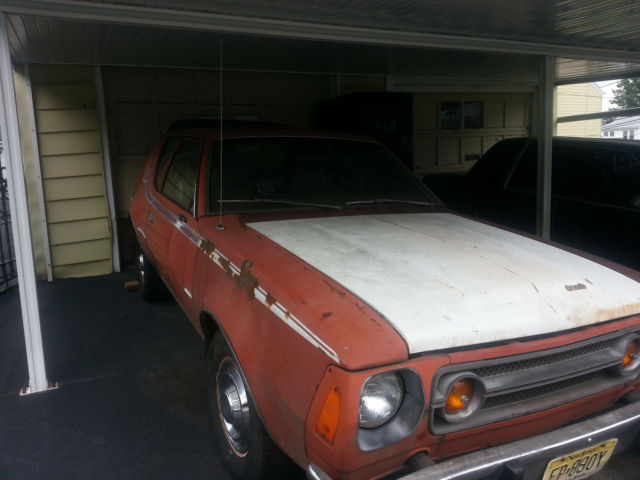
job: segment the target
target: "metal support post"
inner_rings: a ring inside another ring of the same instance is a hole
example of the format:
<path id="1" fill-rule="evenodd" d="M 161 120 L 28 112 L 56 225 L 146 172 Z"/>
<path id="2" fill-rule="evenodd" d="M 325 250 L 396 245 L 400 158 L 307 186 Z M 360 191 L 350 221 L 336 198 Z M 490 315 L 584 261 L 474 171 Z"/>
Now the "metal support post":
<path id="1" fill-rule="evenodd" d="M 549 56 L 541 57 L 540 66 L 540 83 L 538 99 L 537 119 L 537 135 L 538 139 L 537 162 L 537 213 L 536 220 L 537 234 L 546 240 L 550 239 L 551 180 L 552 170 L 552 144 L 554 113 L 554 71 L 555 59 Z"/>
<path id="2" fill-rule="evenodd" d="M 28 209 L 20 142 L 17 109 L 12 67 L 9 48 L 7 15 L 0 12 L 0 84 L 1 88 L 0 105 L 0 117 L 3 139 L 7 173 L 9 199 L 12 216 L 12 225 L 18 280 L 29 376 L 29 385 L 22 390 L 23 394 L 45 391 L 52 387 L 47 382 L 41 334 L 35 274 Z"/>

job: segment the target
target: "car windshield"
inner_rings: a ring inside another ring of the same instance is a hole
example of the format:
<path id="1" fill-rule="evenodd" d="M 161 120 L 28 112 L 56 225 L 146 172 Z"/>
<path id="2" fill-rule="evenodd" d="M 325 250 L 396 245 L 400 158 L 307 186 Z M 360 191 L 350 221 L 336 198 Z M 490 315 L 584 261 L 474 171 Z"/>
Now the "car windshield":
<path id="1" fill-rule="evenodd" d="M 376 143 L 344 139 L 306 137 L 254 137 L 225 139 L 222 144 L 222 165 L 220 165 L 220 142 L 213 146 L 209 172 L 208 212 L 215 213 L 222 202 L 225 213 L 232 213 L 257 210 L 361 207 L 383 203 L 433 204 L 437 201 L 411 174 L 403 165 L 384 148 Z"/>

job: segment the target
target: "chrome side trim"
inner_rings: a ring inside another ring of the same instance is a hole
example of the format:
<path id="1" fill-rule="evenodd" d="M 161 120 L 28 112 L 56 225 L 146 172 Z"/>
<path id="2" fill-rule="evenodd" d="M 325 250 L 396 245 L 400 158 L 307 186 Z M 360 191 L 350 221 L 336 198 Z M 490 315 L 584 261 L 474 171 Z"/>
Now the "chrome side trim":
<path id="1" fill-rule="evenodd" d="M 195 230 L 187 224 L 179 220 L 178 216 L 155 198 L 151 192 L 149 175 L 153 170 L 149 169 L 143 179 L 145 186 L 145 197 L 151 206 L 170 223 L 184 235 L 196 246 L 215 264 L 223 270 L 231 274 L 234 279 L 241 275 L 242 270 L 216 248 L 209 252 L 205 252 L 204 246 L 210 243 Z M 331 347 L 313 332 L 284 306 L 280 302 L 274 301 L 272 296 L 259 285 L 253 289 L 253 296 L 278 318 L 315 347 L 319 349 L 336 363 L 341 363 L 339 356 Z"/>

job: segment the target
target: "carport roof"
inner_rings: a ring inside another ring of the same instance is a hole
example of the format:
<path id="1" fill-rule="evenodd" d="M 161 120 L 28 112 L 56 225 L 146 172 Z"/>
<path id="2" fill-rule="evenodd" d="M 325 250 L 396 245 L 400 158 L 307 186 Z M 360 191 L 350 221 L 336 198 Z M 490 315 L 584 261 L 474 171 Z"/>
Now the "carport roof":
<path id="1" fill-rule="evenodd" d="M 180 2 L 169 0 L 0 0 L 0 9 L 9 14 L 11 54 L 17 62 L 135 65 L 214 68 L 219 65 L 219 42 L 223 42 L 223 61 L 225 68 L 413 76 L 462 77 L 473 71 L 475 77 L 496 75 L 498 81 L 520 71 L 523 80 L 536 78 L 532 59 L 540 54 L 557 57 L 555 79 L 559 83 L 640 75 L 640 3 L 623 0 L 430 0 L 332 0 L 312 1 L 290 0 L 184 0 Z"/>

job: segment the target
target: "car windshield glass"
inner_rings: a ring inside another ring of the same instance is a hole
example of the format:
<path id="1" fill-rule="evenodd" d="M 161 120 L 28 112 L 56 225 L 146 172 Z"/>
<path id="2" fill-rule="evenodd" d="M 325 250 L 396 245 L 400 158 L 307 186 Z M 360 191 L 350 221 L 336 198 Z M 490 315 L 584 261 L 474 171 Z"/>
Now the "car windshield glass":
<path id="1" fill-rule="evenodd" d="M 220 163 L 220 142 L 213 146 L 209 172 L 208 212 L 216 213 L 221 199 L 225 213 L 261 210 L 304 209 L 315 208 L 361 206 L 383 203 L 383 198 L 395 203 L 432 204 L 437 201 L 403 165 L 384 148 L 376 143 L 343 139 L 307 137 L 254 137 L 225 139 L 222 145 L 222 167 Z"/>

